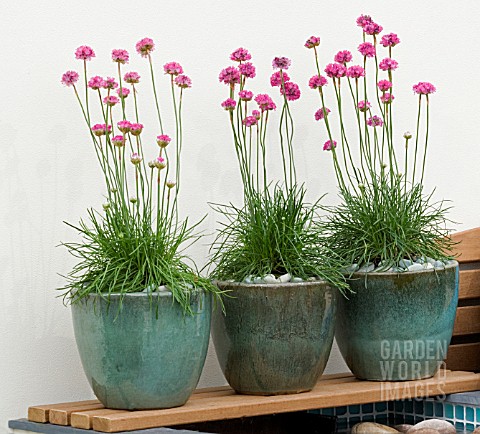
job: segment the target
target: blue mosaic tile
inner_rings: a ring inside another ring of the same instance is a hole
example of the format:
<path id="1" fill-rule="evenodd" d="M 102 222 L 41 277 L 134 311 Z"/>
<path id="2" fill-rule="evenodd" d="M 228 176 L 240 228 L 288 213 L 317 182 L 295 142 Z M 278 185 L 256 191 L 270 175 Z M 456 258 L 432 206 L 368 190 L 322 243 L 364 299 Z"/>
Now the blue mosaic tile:
<path id="1" fill-rule="evenodd" d="M 445 406 L 445 417 L 449 419 L 453 419 L 454 415 L 453 410 L 453 405 L 446 403 Z"/>
<path id="2" fill-rule="evenodd" d="M 398 401 L 397 401 L 394 403 L 395 407 L 395 411 L 398 412 L 402 412 L 404 408 L 404 402 Z"/>
<path id="3" fill-rule="evenodd" d="M 476 428 L 474 424 L 467 423 L 466 425 L 466 429 L 469 431 L 474 431 L 475 427 Z"/>
<path id="4" fill-rule="evenodd" d="M 373 404 L 364 404 L 360 407 L 362 408 L 362 413 L 366 414 L 367 413 L 373 413 Z"/>
<path id="5" fill-rule="evenodd" d="M 413 413 L 413 401 L 409 400 L 407 401 L 405 401 L 404 404 L 405 412 L 408 413 Z"/>
<path id="6" fill-rule="evenodd" d="M 435 402 L 435 416 L 438 417 L 443 417 L 444 410 L 443 408 L 443 404 L 438 402 Z"/>
<path id="7" fill-rule="evenodd" d="M 334 416 L 334 408 L 328 408 L 324 409 L 321 409 L 321 414 L 323 415 Z"/>
<path id="8" fill-rule="evenodd" d="M 387 405 L 388 409 L 388 411 L 393 411 L 391 412 L 395 411 L 395 402 L 393 401 L 389 401 Z M 385 403 L 378 403 L 374 405 L 378 406 L 376 405 L 381 405 Z M 376 411 L 380 411 L 382 410 L 378 410 Z"/>
<path id="9" fill-rule="evenodd" d="M 433 409 L 433 404 L 435 403 L 427 401 L 424 405 L 424 415 L 429 417 L 433 417 L 434 414 Z"/>
<path id="10" fill-rule="evenodd" d="M 480 408 L 477 408 L 476 411 L 476 419 L 479 424 L 480 422 Z"/>
<path id="11" fill-rule="evenodd" d="M 360 412 L 360 405 L 352 405 L 350 406 L 349 407 L 349 413 L 352 414 L 359 414 Z"/>
<path id="12" fill-rule="evenodd" d="M 415 423 L 414 418 L 412 415 L 406 415 L 404 419 L 404 423 L 407 424 L 413 424 Z"/>
<path id="13" fill-rule="evenodd" d="M 424 410 L 424 402 L 422 401 L 415 401 L 414 406 L 415 410 L 415 414 L 423 414 Z"/>
<path id="14" fill-rule="evenodd" d="M 337 407 L 335 410 L 335 415 L 337 416 L 341 416 L 345 415 L 347 411 L 347 407 L 343 406 L 341 407 Z"/>
<path id="15" fill-rule="evenodd" d="M 381 403 L 376 403 L 374 404 L 376 413 L 388 411 L 386 410 L 393 411 L 393 404 L 392 407 L 389 405 L 392 404 L 394 403 L 393 402 L 389 402 L 388 405 L 384 402 L 379 402 Z"/>
<path id="16" fill-rule="evenodd" d="M 464 420 L 465 416 L 465 414 L 464 407 L 461 405 L 455 405 L 455 415 L 456 419 Z"/>
<path id="17" fill-rule="evenodd" d="M 455 422 L 455 428 L 458 430 L 464 430 L 465 428 L 465 424 L 461 422 Z"/>
<path id="18" fill-rule="evenodd" d="M 353 425 L 361 421 L 361 418 L 357 416 L 353 417 L 350 417 L 349 420 L 349 424 L 352 425 Z"/>
<path id="19" fill-rule="evenodd" d="M 469 422 L 473 422 L 475 421 L 475 417 L 474 410 L 472 407 L 465 407 L 465 420 Z"/>

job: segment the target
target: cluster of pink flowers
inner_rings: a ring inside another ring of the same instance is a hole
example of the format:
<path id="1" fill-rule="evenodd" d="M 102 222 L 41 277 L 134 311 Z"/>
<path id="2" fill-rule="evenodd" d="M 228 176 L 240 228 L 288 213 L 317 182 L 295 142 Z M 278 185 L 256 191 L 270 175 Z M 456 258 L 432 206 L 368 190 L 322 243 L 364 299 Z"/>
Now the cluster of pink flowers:
<path id="1" fill-rule="evenodd" d="M 229 111 L 233 111 L 236 107 L 236 102 L 235 100 L 231 98 L 227 98 L 226 100 L 221 103 L 221 105 L 225 110 Z"/>
<path id="2" fill-rule="evenodd" d="M 347 77 L 356 79 L 365 76 L 365 69 L 362 67 L 358 65 L 354 65 L 349 67 L 348 66 L 346 73 Z"/>
<path id="3" fill-rule="evenodd" d="M 324 107 L 317 110 L 314 115 L 316 121 L 318 121 L 323 119 L 332 111 L 326 107 Z"/>
<path id="4" fill-rule="evenodd" d="M 135 136 L 139 136 L 143 130 L 144 127 L 143 124 L 139 123 L 131 123 L 130 128 L 130 133 Z"/>
<path id="5" fill-rule="evenodd" d="M 253 115 L 252 115 L 244 118 L 242 122 L 244 126 L 250 127 L 258 124 L 258 122 L 257 118 Z"/>
<path id="6" fill-rule="evenodd" d="M 154 41 L 150 38 L 146 37 L 137 42 L 136 46 L 136 50 L 142 57 L 146 57 L 153 51 L 155 46 Z"/>
<path id="7" fill-rule="evenodd" d="M 88 82 L 88 87 L 94 90 L 97 90 L 103 87 L 104 85 L 104 81 L 102 77 L 98 76 L 93 76 Z"/>
<path id="8" fill-rule="evenodd" d="M 112 130 L 112 126 L 110 125 L 107 126 L 106 124 L 96 124 L 91 127 L 91 131 L 92 131 L 94 135 L 99 137 L 108 134 L 110 134 Z"/>
<path id="9" fill-rule="evenodd" d="M 313 75 L 309 80 L 309 87 L 312 89 L 317 89 L 326 85 L 327 83 L 327 79 L 324 77 L 320 75 Z"/>
<path id="10" fill-rule="evenodd" d="M 383 35 L 380 42 L 384 47 L 393 47 L 398 44 L 400 43 L 400 39 L 399 39 L 397 34 L 393 33 L 389 33 L 391 34 Z"/>
<path id="11" fill-rule="evenodd" d="M 233 61 L 241 62 L 250 60 L 251 59 L 251 55 L 248 51 L 248 50 L 241 47 L 237 49 L 230 55 L 230 59 Z"/>
<path id="12" fill-rule="evenodd" d="M 276 71 L 271 75 L 270 79 L 270 83 L 272 87 L 281 86 L 282 82 L 282 78 L 283 76 L 283 81 L 286 82 L 290 81 L 290 78 L 286 72 L 280 71 Z"/>
<path id="13" fill-rule="evenodd" d="M 123 147 L 125 144 L 125 137 L 122 135 L 116 135 L 118 136 L 114 136 L 111 140 L 113 145 L 117 147 Z"/>
<path id="14" fill-rule="evenodd" d="M 380 98 L 383 103 L 386 104 L 390 104 L 395 98 L 391 93 L 385 92 Z"/>
<path id="15" fill-rule="evenodd" d="M 89 61 L 94 57 L 95 57 L 95 53 L 91 47 L 84 45 L 79 47 L 78 47 L 75 52 L 75 57 L 80 60 Z"/>
<path id="16" fill-rule="evenodd" d="M 238 93 L 238 94 L 241 100 L 244 101 L 251 101 L 254 95 L 253 96 L 253 92 L 247 90 L 243 90 Z"/>
<path id="17" fill-rule="evenodd" d="M 328 140 L 324 143 L 323 148 L 323 150 L 327 151 L 331 151 L 332 149 L 336 148 L 337 144 L 338 143 L 334 140 Z"/>
<path id="18" fill-rule="evenodd" d="M 377 87 L 383 92 L 385 92 L 392 88 L 392 84 L 390 81 L 386 80 L 381 80 L 377 83 Z"/>
<path id="19" fill-rule="evenodd" d="M 107 105 L 108 106 L 112 107 L 114 106 L 120 101 L 118 97 L 111 95 L 110 95 L 103 98 L 103 103 Z"/>
<path id="20" fill-rule="evenodd" d="M 383 29 L 384 28 L 380 25 L 376 23 L 372 22 L 368 23 L 367 23 L 363 26 L 363 30 L 366 34 L 371 35 L 376 35 L 380 33 Z"/>
<path id="21" fill-rule="evenodd" d="M 326 66 L 325 71 L 328 77 L 333 78 L 340 78 L 345 76 L 347 70 L 345 66 L 341 64 L 337 63 L 331 63 Z"/>
<path id="22" fill-rule="evenodd" d="M 313 48 L 320 45 L 320 38 L 316 36 L 310 36 L 312 37 L 308 38 L 304 45 L 307 48 Z"/>
<path id="23" fill-rule="evenodd" d="M 114 89 L 118 87 L 118 84 L 113 77 L 107 77 L 104 81 L 102 87 L 106 89 Z"/>
<path id="24" fill-rule="evenodd" d="M 129 59 L 129 54 L 127 50 L 121 49 L 113 49 L 112 52 L 112 60 L 115 62 L 122 64 L 128 63 Z"/>
<path id="25" fill-rule="evenodd" d="M 273 69 L 278 69 L 285 70 L 289 68 L 291 64 L 291 60 L 285 57 L 275 57 L 272 62 L 272 65 Z"/>
<path id="26" fill-rule="evenodd" d="M 281 87 L 280 88 L 280 93 L 285 96 L 287 100 L 292 101 L 299 99 L 301 95 L 301 93 L 298 85 L 292 82 L 287 82 L 283 84 L 285 85 Z"/>
<path id="27" fill-rule="evenodd" d="M 367 120 L 367 125 L 373 127 L 382 127 L 383 125 L 383 121 L 380 117 L 375 115 L 376 116 L 373 116 L 368 119 Z"/>
<path id="28" fill-rule="evenodd" d="M 169 74 L 173 76 L 176 76 L 183 73 L 184 72 L 182 67 L 179 63 L 175 62 L 167 62 L 163 67 L 165 74 Z"/>
<path id="29" fill-rule="evenodd" d="M 177 86 L 183 89 L 190 88 L 191 88 L 192 84 L 191 80 L 188 76 L 184 75 L 178 75 L 175 79 L 174 81 Z"/>
<path id="30" fill-rule="evenodd" d="M 219 75 L 219 81 L 231 86 L 236 85 L 234 84 L 240 83 L 240 72 L 236 67 L 230 66 L 221 71 Z"/>
<path id="31" fill-rule="evenodd" d="M 130 131 L 132 124 L 130 121 L 126 120 L 122 120 L 117 123 L 117 126 L 120 131 L 124 133 L 126 133 L 130 132 Z"/>
<path id="32" fill-rule="evenodd" d="M 261 112 L 257 110 L 253 110 L 252 112 L 252 116 L 253 116 L 258 120 L 260 120 L 261 116 Z"/>
<path id="33" fill-rule="evenodd" d="M 79 80 L 79 76 L 77 72 L 73 71 L 66 71 L 62 76 L 61 82 L 66 86 L 74 86 L 77 81 Z"/>
<path id="34" fill-rule="evenodd" d="M 141 77 L 140 76 L 137 72 L 127 72 L 126 74 L 125 72 L 124 78 L 125 82 L 129 83 L 130 84 L 134 84 L 139 83 Z"/>
<path id="35" fill-rule="evenodd" d="M 344 51 L 340 51 L 334 56 L 334 60 L 335 62 L 345 64 L 351 61 L 353 57 L 351 52 L 347 50 L 342 50 Z"/>
<path id="36" fill-rule="evenodd" d="M 358 51 L 365 57 L 374 57 L 376 54 L 376 49 L 375 47 L 372 43 L 368 42 L 363 42 L 365 43 L 361 43 L 358 47 Z"/>
<path id="37" fill-rule="evenodd" d="M 128 88 L 124 87 L 120 88 L 122 89 L 118 88 L 116 91 L 119 97 L 122 98 L 126 98 L 130 94 L 130 90 Z"/>
<path id="38" fill-rule="evenodd" d="M 367 111 L 371 108 L 371 106 L 370 102 L 364 100 L 360 100 L 357 105 L 358 109 L 362 112 L 366 112 Z"/>
<path id="39" fill-rule="evenodd" d="M 162 157 L 158 157 L 154 160 L 153 161 L 154 167 L 160 170 L 166 168 L 167 164 L 166 159 Z"/>
<path id="40" fill-rule="evenodd" d="M 163 134 L 158 136 L 157 136 L 156 140 L 159 147 L 163 148 L 167 147 L 171 140 L 171 138 L 167 135 Z"/>
<path id="41" fill-rule="evenodd" d="M 238 69 L 241 75 L 245 76 L 247 78 L 254 78 L 256 75 L 256 71 L 255 67 L 252 63 L 248 62 L 244 62 L 246 63 L 240 63 L 238 67 Z"/>
<path id="42" fill-rule="evenodd" d="M 380 62 L 379 67 L 380 69 L 384 71 L 390 71 L 394 70 L 398 68 L 398 62 L 390 58 L 385 58 Z"/>
<path id="43" fill-rule="evenodd" d="M 255 102 L 257 103 L 259 107 L 262 112 L 276 109 L 276 105 L 275 104 L 269 95 L 265 94 L 258 94 L 255 98 Z"/>
<path id="44" fill-rule="evenodd" d="M 428 82 L 419 82 L 419 83 L 413 86 L 413 89 L 414 93 L 421 95 L 426 95 L 434 93 L 436 91 L 436 87 L 432 84 Z"/>
<path id="45" fill-rule="evenodd" d="M 362 14 L 361 16 L 357 18 L 356 22 L 358 27 L 363 27 L 373 21 L 371 17 L 368 15 L 364 15 Z"/>

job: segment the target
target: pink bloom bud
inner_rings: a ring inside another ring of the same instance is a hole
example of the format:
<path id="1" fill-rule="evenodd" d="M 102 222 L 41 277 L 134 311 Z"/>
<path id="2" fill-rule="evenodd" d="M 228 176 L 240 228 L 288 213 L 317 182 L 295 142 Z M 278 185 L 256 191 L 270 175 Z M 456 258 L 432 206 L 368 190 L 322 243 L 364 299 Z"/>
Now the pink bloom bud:
<path id="1" fill-rule="evenodd" d="M 74 71 L 66 71 L 62 76 L 61 83 L 66 86 L 74 86 L 74 84 L 78 81 L 79 77 L 78 73 Z"/>
<path id="2" fill-rule="evenodd" d="M 258 94 L 254 99 L 257 103 L 262 112 L 276 109 L 276 106 L 272 99 L 266 94 Z"/>
<path id="3" fill-rule="evenodd" d="M 337 63 L 331 63 L 326 66 L 325 71 L 328 77 L 335 78 L 340 78 L 345 76 L 346 72 L 346 68 L 344 65 Z"/>
<path id="4" fill-rule="evenodd" d="M 125 144 L 125 137 L 121 135 L 116 135 L 118 136 L 114 136 L 111 140 L 113 145 L 117 147 L 123 147 Z"/>
<path id="5" fill-rule="evenodd" d="M 252 116 L 253 116 L 258 120 L 260 120 L 261 116 L 261 113 L 257 110 L 253 110 L 252 112 Z"/>
<path id="6" fill-rule="evenodd" d="M 116 105 L 120 100 L 115 96 L 112 95 L 104 97 L 103 102 L 108 106 L 112 107 Z"/>
<path id="7" fill-rule="evenodd" d="M 347 50 L 342 50 L 344 51 L 340 51 L 335 55 L 334 60 L 335 62 L 344 64 L 350 62 L 352 59 L 352 54 L 351 52 Z"/>
<path id="8" fill-rule="evenodd" d="M 81 46 L 76 49 L 75 54 L 76 59 L 82 60 L 89 61 L 94 57 L 95 57 L 95 54 L 92 48 L 88 46 Z"/>
<path id="9" fill-rule="evenodd" d="M 113 49 L 112 52 L 112 60 L 115 62 L 122 64 L 128 63 L 129 59 L 129 55 L 127 51 L 128 50 L 120 49 Z"/>
<path id="10" fill-rule="evenodd" d="M 251 56 L 247 49 L 242 48 L 238 48 L 230 55 L 230 59 L 238 62 L 247 61 L 251 59 Z"/>
<path id="11" fill-rule="evenodd" d="M 130 90 L 127 88 L 123 87 L 120 89 L 119 87 L 116 91 L 119 97 L 121 98 L 125 98 L 130 94 Z"/>
<path id="12" fill-rule="evenodd" d="M 392 84 L 390 81 L 386 80 L 381 80 L 377 83 L 377 87 L 383 92 L 387 91 L 392 88 Z"/>
<path id="13" fill-rule="evenodd" d="M 127 72 L 124 76 L 125 83 L 126 82 L 130 84 L 134 84 L 139 83 L 140 77 L 140 75 L 136 72 Z"/>
<path id="14" fill-rule="evenodd" d="M 284 87 L 280 87 L 280 93 L 285 96 L 287 100 L 292 101 L 299 99 L 301 95 L 301 93 L 298 85 L 292 82 L 286 82 L 288 83 L 284 83 Z"/>
<path id="15" fill-rule="evenodd" d="M 383 27 L 373 22 L 368 22 L 370 23 L 367 23 L 362 27 L 364 32 L 369 35 L 376 35 L 380 33 L 383 29 Z"/>
<path id="16" fill-rule="evenodd" d="M 394 70 L 398 68 L 398 62 L 390 58 L 384 58 L 379 64 L 379 68 L 383 70 L 384 71 L 389 71 Z"/>
<path id="17" fill-rule="evenodd" d="M 358 78 L 363 77 L 365 76 L 365 72 L 364 68 L 358 65 L 353 65 L 348 68 L 346 73 L 347 77 L 352 78 Z"/>
<path id="18" fill-rule="evenodd" d="M 376 116 L 371 117 L 368 119 L 367 120 L 367 125 L 375 128 L 376 127 L 378 126 L 381 127 L 383 126 L 383 120 L 379 117 L 375 115 Z"/>
<path id="19" fill-rule="evenodd" d="M 145 37 L 136 43 L 136 51 L 143 57 L 147 57 L 151 51 L 152 52 L 154 49 L 155 45 L 152 39 L 150 38 Z"/>
<path id="20" fill-rule="evenodd" d="M 222 70 L 219 75 L 219 81 L 229 85 L 233 85 L 239 83 L 240 81 L 240 71 L 235 67 L 230 66 Z"/>
<path id="21" fill-rule="evenodd" d="M 178 75 L 175 79 L 174 81 L 177 86 L 183 89 L 190 88 L 191 88 L 192 84 L 191 80 L 188 76 L 184 75 Z"/>
<path id="22" fill-rule="evenodd" d="M 414 93 L 421 95 L 426 95 L 434 93 L 436 91 L 436 87 L 432 84 L 428 82 L 419 82 L 419 83 L 413 86 L 413 89 Z"/>
<path id="23" fill-rule="evenodd" d="M 162 135 L 157 136 L 156 140 L 159 147 L 163 148 L 167 147 L 171 140 L 171 138 L 167 135 L 164 134 Z"/>
<path id="24" fill-rule="evenodd" d="M 332 149 L 336 148 L 337 144 L 338 143 L 334 140 L 332 141 L 328 140 L 324 143 L 323 148 L 323 150 L 328 151 L 332 150 Z"/>
<path id="25" fill-rule="evenodd" d="M 142 159 L 142 157 L 137 153 L 133 153 L 130 158 L 131 163 L 137 166 L 138 165 L 141 163 Z"/>
<path id="26" fill-rule="evenodd" d="M 366 15 L 362 15 L 356 20 L 357 26 L 363 27 L 367 24 L 371 23 L 372 22 L 372 18 L 370 16 Z"/>
<path id="27" fill-rule="evenodd" d="M 135 136 L 139 136 L 141 133 L 144 127 L 143 124 L 137 123 L 132 123 L 130 126 L 130 133 Z"/>
<path id="28" fill-rule="evenodd" d="M 365 112 L 369 110 L 371 108 L 371 104 L 368 101 L 362 100 L 360 101 L 359 101 L 357 106 L 358 108 L 361 112 Z"/>
<path id="29" fill-rule="evenodd" d="M 327 83 L 327 79 L 324 77 L 320 75 L 315 75 L 311 77 L 309 81 L 309 87 L 312 89 L 317 89 L 326 85 Z"/>
<path id="30" fill-rule="evenodd" d="M 291 64 L 291 60 L 285 57 L 275 57 L 272 62 L 273 69 L 280 69 L 285 70 L 289 68 Z"/>
<path id="31" fill-rule="evenodd" d="M 252 115 L 253 116 L 247 116 L 247 117 L 243 119 L 242 124 L 248 127 L 250 127 L 258 124 L 256 123 L 258 122 L 256 117 Z"/>
<path id="32" fill-rule="evenodd" d="M 329 108 L 324 107 L 317 110 L 314 115 L 316 121 L 322 120 L 323 119 L 331 112 Z"/>
<path id="33" fill-rule="evenodd" d="M 283 81 L 286 82 L 290 81 L 290 78 L 286 72 L 275 71 L 270 78 L 270 82 L 272 87 L 279 86 L 281 86 L 282 82 L 282 78 L 283 76 Z"/>
<path id="34" fill-rule="evenodd" d="M 320 37 L 312 36 L 309 38 L 308 38 L 304 45 L 306 48 L 310 48 L 309 49 L 320 45 Z"/>
<path id="35" fill-rule="evenodd" d="M 244 101 L 251 101 L 253 97 L 253 92 L 247 90 L 243 90 L 238 93 L 238 94 L 241 100 Z"/>
<path id="36" fill-rule="evenodd" d="M 176 76 L 180 74 L 183 74 L 183 69 L 182 67 L 179 63 L 175 62 L 171 62 L 167 63 L 163 66 L 165 74 L 168 74 Z"/>
<path id="37" fill-rule="evenodd" d="M 124 133 L 129 133 L 132 126 L 131 122 L 130 122 L 127 120 L 122 120 L 117 123 L 117 126 L 120 131 Z"/>
<path id="38" fill-rule="evenodd" d="M 158 157 L 154 160 L 154 164 L 157 169 L 161 170 L 165 168 L 166 168 L 167 164 L 166 160 L 162 157 Z"/>
<path id="39" fill-rule="evenodd" d="M 176 182 L 172 180 L 171 180 L 167 180 L 166 183 L 167 188 L 172 189 L 174 186 L 175 188 Z"/>
<path id="40" fill-rule="evenodd" d="M 243 63 L 239 64 L 238 68 L 240 72 L 240 74 L 246 77 L 247 78 L 254 78 L 256 75 L 256 71 L 255 67 L 252 63 L 248 62 Z"/>
<path id="41" fill-rule="evenodd" d="M 111 125 L 108 126 L 108 129 L 106 124 L 95 124 L 91 129 L 94 135 L 99 137 L 105 135 L 107 132 L 107 130 L 110 134 L 112 127 L 111 129 Z"/>
<path id="42" fill-rule="evenodd" d="M 221 106 L 227 111 L 232 111 L 235 109 L 236 105 L 236 101 L 230 98 L 227 99 L 221 103 Z"/>
<path id="43" fill-rule="evenodd" d="M 393 101 L 395 97 L 391 94 L 387 92 L 385 92 L 380 98 L 383 103 L 385 104 L 389 104 Z"/>
<path id="44" fill-rule="evenodd" d="M 104 86 L 103 85 L 104 81 L 102 77 L 98 76 L 93 76 L 88 82 L 88 87 L 92 89 L 93 90 L 97 90 Z"/>
<path id="45" fill-rule="evenodd" d="M 383 35 L 380 42 L 384 47 L 393 47 L 398 44 L 400 43 L 400 39 L 399 39 L 397 34 L 393 33 L 389 33 L 391 34 Z"/>
<path id="46" fill-rule="evenodd" d="M 376 53 L 376 50 L 374 45 L 369 42 L 364 42 L 358 46 L 358 51 L 365 57 L 374 57 Z"/>
<path id="47" fill-rule="evenodd" d="M 106 89 L 114 89 L 118 87 L 118 84 L 113 77 L 107 77 L 103 82 L 103 83 L 102 87 Z"/>

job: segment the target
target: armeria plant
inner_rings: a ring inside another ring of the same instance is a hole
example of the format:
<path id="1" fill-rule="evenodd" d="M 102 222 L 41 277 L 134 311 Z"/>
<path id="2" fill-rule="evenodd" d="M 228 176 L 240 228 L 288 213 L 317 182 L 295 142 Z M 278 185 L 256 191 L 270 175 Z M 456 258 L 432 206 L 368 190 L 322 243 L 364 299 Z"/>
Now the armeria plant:
<path id="1" fill-rule="evenodd" d="M 243 185 L 244 204 L 239 207 L 232 204 L 214 206 L 226 218 L 212 248 L 212 262 L 215 266 L 214 277 L 223 280 L 243 281 L 247 283 L 268 283 L 294 281 L 320 278 L 342 287 L 341 277 L 336 256 L 321 244 L 321 230 L 317 218 L 318 203 L 306 204 L 304 186 L 297 183 L 293 145 L 294 125 L 290 104 L 300 98 L 301 93 L 298 85 L 291 81 L 287 72 L 292 62 L 286 57 L 276 57 L 273 61 L 274 72 L 270 80 L 271 86 L 278 88 L 282 99 L 278 129 L 283 171 L 283 182 L 275 182 L 270 179 L 267 168 L 267 156 L 269 149 L 267 131 L 277 105 L 269 95 L 262 93 L 255 94 L 250 90 L 250 81 L 257 75 L 249 51 L 241 47 L 231 54 L 230 59 L 238 64 L 222 69 L 218 80 L 228 86 L 230 96 L 220 104 L 227 112 Z M 251 104 L 256 103 L 252 111 Z"/>
<path id="2" fill-rule="evenodd" d="M 449 252 L 452 244 L 448 237 L 446 209 L 443 201 L 432 202 L 432 194 L 424 194 L 423 184 L 425 171 L 429 133 L 429 109 L 430 95 L 436 91 L 435 86 L 427 82 L 421 82 L 413 86 L 413 91 L 418 97 L 418 112 L 415 138 L 409 131 L 403 134 L 403 152 L 397 149 L 398 134 L 394 133 L 393 121 L 394 101 L 394 75 L 399 63 L 392 58 L 392 51 L 401 41 L 395 33 L 380 35 L 383 29 L 368 16 L 362 15 L 356 21 L 362 30 L 363 40 L 358 47 L 362 65 L 348 65 L 353 59 L 352 53 L 346 50 L 338 52 L 334 58 L 334 62 L 326 65 L 324 71 L 327 77 L 322 75 L 318 49 L 321 38 L 313 36 L 306 41 L 305 46 L 313 51 L 317 72 L 309 81 L 310 88 L 318 92 L 322 106 L 315 114 L 315 119 L 323 123 L 328 140 L 323 144 L 323 149 L 331 153 L 342 200 L 341 204 L 331 209 L 331 215 L 325 222 L 330 247 L 351 264 L 353 272 L 360 267 L 361 271 L 401 271 L 412 270 L 413 261 L 424 263 L 426 268 L 443 267 L 443 262 L 451 259 Z M 324 88 L 329 82 L 333 85 L 336 106 L 335 110 L 331 110 L 324 104 L 326 98 Z M 345 116 L 347 109 L 353 114 L 354 136 L 348 137 Z M 379 60 L 379 50 L 385 50 L 384 58 Z M 421 128 L 422 113 L 425 117 L 425 127 Z M 412 152 L 411 141 L 415 144 Z"/>
<path id="3" fill-rule="evenodd" d="M 116 78 L 95 76 L 87 79 L 87 63 L 96 55 L 89 46 L 81 46 L 75 51 L 76 58 L 83 61 L 84 83 L 84 98 L 78 88 L 79 73 L 68 70 L 62 77 L 62 84 L 72 88 L 79 104 L 104 176 L 106 202 L 101 213 L 93 209 L 88 210 L 89 222 L 80 221 L 78 226 L 70 225 L 82 235 L 82 242 L 64 244 L 80 261 L 67 276 L 66 297 L 73 303 L 95 292 L 108 300 L 112 293 L 147 292 L 151 294 L 161 290 L 170 290 L 175 300 L 189 313 L 190 309 L 189 300 L 192 292 L 198 289 L 218 293 L 216 287 L 207 279 L 200 277 L 195 268 L 189 265 L 182 246 L 199 238 L 194 232 L 196 225 L 190 226 L 187 219 L 181 221 L 178 210 L 178 198 L 180 183 L 181 154 L 183 142 L 182 115 L 184 92 L 191 87 L 191 81 L 178 62 L 167 62 L 163 68 L 170 84 L 175 122 L 174 141 L 164 130 L 157 91 L 152 56 L 155 46 L 152 39 L 144 38 L 136 44 L 136 51 L 148 61 L 155 110 L 159 125 L 148 130 L 140 121 L 137 90 L 141 78 L 138 72 L 121 71 L 129 61 L 129 53 L 123 49 L 113 49 L 111 58 L 116 66 Z M 95 111 L 90 103 L 94 97 L 99 102 Z M 156 142 L 155 149 L 144 148 L 144 143 L 150 146 Z M 152 159 L 146 164 L 145 155 L 150 155 Z"/>

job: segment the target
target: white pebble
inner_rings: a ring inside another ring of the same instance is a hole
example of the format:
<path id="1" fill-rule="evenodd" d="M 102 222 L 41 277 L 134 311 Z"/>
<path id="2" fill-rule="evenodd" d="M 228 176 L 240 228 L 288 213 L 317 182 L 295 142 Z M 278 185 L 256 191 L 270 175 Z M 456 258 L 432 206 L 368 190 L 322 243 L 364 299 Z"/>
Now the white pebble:
<path id="1" fill-rule="evenodd" d="M 286 283 L 291 281 L 292 277 L 288 272 L 287 274 L 282 275 L 277 279 L 282 283 Z"/>
<path id="2" fill-rule="evenodd" d="M 260 277 L 254 277 L 253 279 L 253 283 L 256 284 L 261 284 L 265 283 L 263 279 Z"/>
<path id="3" fill-rule="evenodd" d="M 418 263 L 415 263 L 411 265 L 406 269 L 411 272 L 416 271 L 420 271 L 424 269 L 423 265 Z"/>
<path id="4" fill-rule="evenodd" d="M 303 279 L 299 277 L 293 277 L 292 282 L 293 283 L 298 283 L 303 282 Z"/>
<path id="5" fill-rule="evenodd" d="M 443 269 L 445 268 L 445 264 L 441 261 L 437 261 L 439 260 L 435 261 L 433 265 L 435 267 L 433 268 L 439 269 Z"/>
<path id="6" fill-rule="evenodd" d="M 264 283 L 271 284 L 273 284 L 278 283 L 278 282 L 274 275 L 270 274 L 269 275 L 265 275 L 263 278 Z"/>
<path id="7" fill-rule="evenodd" d="M 355 263 L 345 269 L 346 273 L 351 273 L 355 272 L 359 269 L 359 265 Z"/>
<path id="8" fill-rule="evenodd" d="M 375 269 L 375 265 L 372 263 L 368 263 L 370 264 L 366 264 L 359 269 L 358 272 L 367 273 L 373 271 Z"/>
<path id="9" fill-rule="evenodd" d="M 406 269 L 410 266 L 412 265 L 412 261 L 408 259 L 401 259 L 399 262 L 399 267 Z"/>

